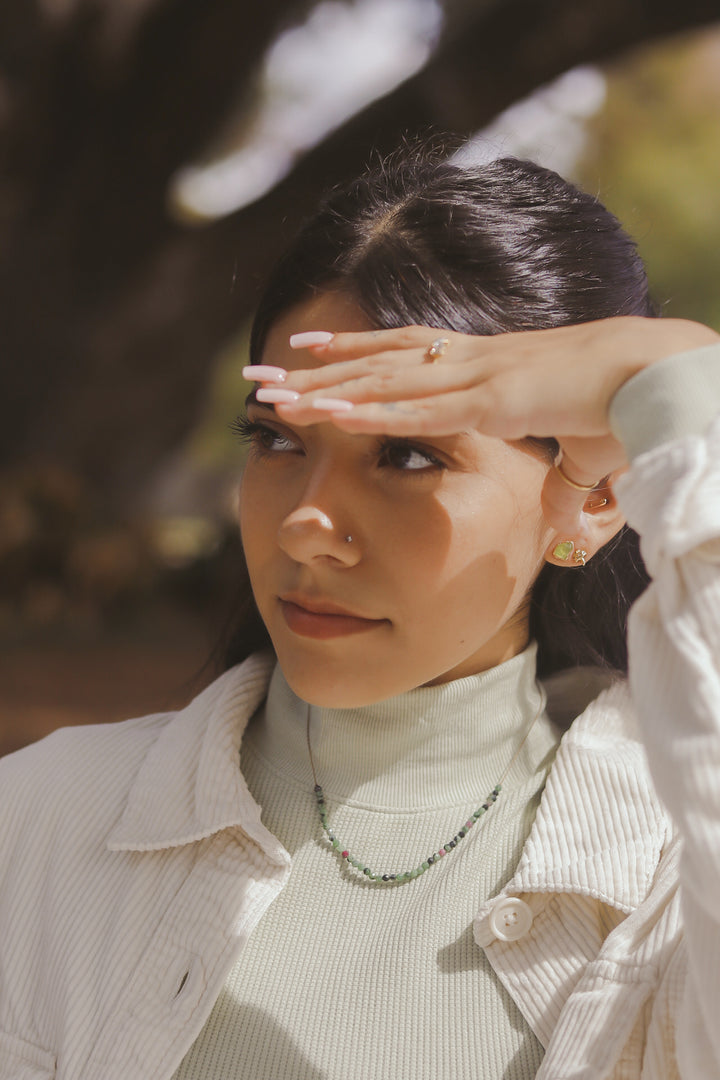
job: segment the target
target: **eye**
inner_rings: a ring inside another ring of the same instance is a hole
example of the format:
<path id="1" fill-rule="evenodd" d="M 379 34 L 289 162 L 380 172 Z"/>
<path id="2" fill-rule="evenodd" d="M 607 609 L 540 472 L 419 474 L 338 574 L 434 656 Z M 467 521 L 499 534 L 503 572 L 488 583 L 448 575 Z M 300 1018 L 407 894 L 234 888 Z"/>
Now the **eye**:
<path id="1" fill-rule="evenodd" d="M 253 421 L 243 416 L 238 416 L 230 426 L 241 441 L 249 445 L 251 449 L 264 453 L 282 453 L 293 452 L 298 449 L 297 445 L 288 435 L 260 422 Z"/>
<path id="2" fill-rule="evenodd" d="M 395 469 L 399 471 L 420 471 L 445 468 L 445 464 L 427 450 L 405 440 L 385 440 L 381 447 L 380 458 L 381 466 Z"/>

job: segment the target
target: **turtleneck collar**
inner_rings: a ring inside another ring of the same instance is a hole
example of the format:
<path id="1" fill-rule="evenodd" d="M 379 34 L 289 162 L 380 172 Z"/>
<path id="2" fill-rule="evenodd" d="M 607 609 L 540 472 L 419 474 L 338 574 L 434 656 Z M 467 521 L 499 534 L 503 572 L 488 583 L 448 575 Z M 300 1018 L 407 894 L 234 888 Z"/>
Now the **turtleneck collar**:
<path id="1" fill-rule="evenodd" d="M 488 671 L 442 685 L 417 688 L 387 700 L 357 708 L 311 708 L 293 693 L 278 666 L 272 677 L 265 709 L 247 731 L 247 748 L 261 756 L 271 768 L 299 784 L 312 788 L 313 781 L 306 735 L 309 712 L 312 753 L 318 778 L 327 797 L 375 809 L 423 809 L 482 801 L 503 776 L 542 704 L 542 693 L 535 679 L 536 647 L 533 643 L 522 653 Z M 547 762 L 560 737 L 542 711 L 503 783 L 506 789 L 521 783 Z"/>

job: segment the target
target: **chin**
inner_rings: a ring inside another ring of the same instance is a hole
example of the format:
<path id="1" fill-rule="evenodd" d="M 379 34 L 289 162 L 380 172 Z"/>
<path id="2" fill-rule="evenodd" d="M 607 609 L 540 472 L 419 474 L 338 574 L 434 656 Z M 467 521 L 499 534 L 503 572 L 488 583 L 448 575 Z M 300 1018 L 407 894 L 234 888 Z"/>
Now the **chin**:
<path id="1" fill-rule="evenodd" d="M 357 708 L 375 703 L 399 694 L 412 687 L 399 685 L 396 680 L 386 682 L 369 679 L 366 673 L 360 675 L 355 670 L 349 675 L 332 672 L 326 667 L 321 670 L 310 670 L 311 666 L 306 663 L 302 665 L 285 664 L 279 659 L 280 666 L 288 684 L 296 695 L 302 700 L 313 706 L 324 708 Z"/>
<path id="2" fill-rule="evenodd" d="M 394 695 L 394 691 L 373 693 L 367 686 L 359 687 L 344 685 L 331 685 L 318 680 L 294 680 L 285 675 L 287 681 L 294 693 L 304 701 L 311 705 L 321 708 L 358 708 L 378 702 Z"/>

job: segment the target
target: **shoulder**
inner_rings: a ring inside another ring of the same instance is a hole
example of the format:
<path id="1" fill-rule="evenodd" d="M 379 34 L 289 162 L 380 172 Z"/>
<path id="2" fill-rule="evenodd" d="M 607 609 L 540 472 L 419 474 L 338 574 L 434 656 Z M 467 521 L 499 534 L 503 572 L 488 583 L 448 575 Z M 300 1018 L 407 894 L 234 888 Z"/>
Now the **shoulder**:
<path id="1" fill-rule="evenodd" d="M 60 729 L 42 740 L 0 760 L 0 819 L 3 833 L 2 850 L 5 857 L 15 848 L 27 854 L 35 847 L 51 848 L 61 839 L 87 834 L 94 829 L 109 829 L 124 805 L 127 793 L 148 751 L 164 728 L 174 720 L 175 713 L 164 713 L 113 723 Z"/>
<path id="2" fill-rule="evenodd" d="M 247 719 L 245 703 L 254 701 L 267 679 L 267 663 L 255 657 L 216 679 L 183 710 L 154 714 L 115 723 L 64 728 L 35 743 L 0 760 L 0 859 L 14 849 L 39 851 L 60 844 L 64 848 L 107 835 L 114 828 L 126 807 L 128 795 L 146 760 L 158 744 L 171 755 L 182 747 L 190 758 L 199 753 L 207 726 L 219 708 L 236 712 L 239 726 Z"/>
<path id="3" fill-rule="evenodd" d="M 559 761 L 573 761 L 575 768 L 592 773 L 599 783 L 602 774 L 605 783 L 620 784 L 620 777 L 633 778 L 633 790 L 658 809 L 658 819 L 666 819 L 653 785 L 635 703 L 626 677 L 618 673 L 583 668 L 561 673 L 547 683 L 548 707 L 551 717 L 566 730 L 560 745 Z"/>
<path id="4" fill-rule="evenodd" d="M 542 681 L 548 699 L 547 710 L 553 722 L 566 733 L 564 741 L 571 744 L 608 752 L 619 751 L 631 753 L 643 752 L 637 714 L 627 678 L 620 672 L 587 666 L 564 670 Z"/>
<path id="5" fill-rule="evenodd" d="M 662 853 L 673 837 L 672 823 L 654 788 L 626 679 L 617 679 L 586 703 L 564 734 L 550 772 L 532 830 L 524 849 L 512 886 L 516 892 L 546 892 L 584 895 L 629 915 L 650 895 Z M 573 683 L 586 681 L 582 672 L 567 673 L 566 691 L 568 704 Z M 551 718 L 553 696 L 549 694 Z"/>

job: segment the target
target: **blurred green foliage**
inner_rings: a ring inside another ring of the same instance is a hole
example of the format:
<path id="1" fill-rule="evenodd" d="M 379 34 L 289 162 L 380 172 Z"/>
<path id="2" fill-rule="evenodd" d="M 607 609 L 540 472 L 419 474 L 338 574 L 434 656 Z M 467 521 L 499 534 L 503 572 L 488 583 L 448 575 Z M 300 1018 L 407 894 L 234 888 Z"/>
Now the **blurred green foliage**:
<path id="1" fill-rule="evenodd" d="M 653 294 L 666 316 L 694 318 L 720 329 L 720 28 L 713 28 L 643 48 L 607 67 L 608 96 L 605 107 L 589 124 L 588 148 L 574 175 L 584 189 L 596 192 L 636 239 L 648 269 Z"/>

